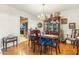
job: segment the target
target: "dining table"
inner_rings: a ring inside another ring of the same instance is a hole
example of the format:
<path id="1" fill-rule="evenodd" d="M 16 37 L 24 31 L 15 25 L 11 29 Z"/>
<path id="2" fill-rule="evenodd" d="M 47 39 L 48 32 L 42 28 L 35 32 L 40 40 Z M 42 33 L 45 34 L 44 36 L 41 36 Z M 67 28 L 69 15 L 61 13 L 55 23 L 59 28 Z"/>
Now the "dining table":
<path id="1" fill-rule="evenodd" d="M 54 38 L 58 38 L 58 35 L 55 35 L 51 34 L 53 35 L 45 34 L 40 35 L 43 37 Z"/>
<path id="2" fill-rule="evenodd" d="M 56 35 L 51 34 L 53 35 L 45 34 L 41 34 L 41 38 L 49 39 L 50 40 L 56 41 L 60 38 L 58 37 L 60 36 Z"/>
<path id="3" fill-rule="evenodd" d="M 41 37 L 40 34 L 38 34 L 38 38 L 39 37 L 51 40 L 58 40 L 59 39 L 59 35 L 49 34 L 41 34 Z M 31 37 L 35 37 L 37 35 L 33 34 L 33 36 L 31 33 Z"/>

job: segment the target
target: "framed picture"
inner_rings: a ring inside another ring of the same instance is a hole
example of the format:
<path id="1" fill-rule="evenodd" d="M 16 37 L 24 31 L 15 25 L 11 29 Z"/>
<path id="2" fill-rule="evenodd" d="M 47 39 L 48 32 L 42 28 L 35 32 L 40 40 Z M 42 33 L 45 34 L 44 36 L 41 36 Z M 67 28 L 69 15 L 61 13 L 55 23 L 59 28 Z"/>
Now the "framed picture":
<path id="1" fill-rule="evenodd" d="M 63 18 L 62 20 L 61 18 L 61 24 L 67 24 L 67 18 Z"/>
<path id="2" fill-rule="evenodd" d="M 75 29 L 76 27 L 75 23 L 69 23 L 69 29 Z"/>
<path id="3" fill-rule="evenodd" d="M 40 22 L 37 24 L 38 28 L 41 28 L 42 27 L 42 23 Z"/>

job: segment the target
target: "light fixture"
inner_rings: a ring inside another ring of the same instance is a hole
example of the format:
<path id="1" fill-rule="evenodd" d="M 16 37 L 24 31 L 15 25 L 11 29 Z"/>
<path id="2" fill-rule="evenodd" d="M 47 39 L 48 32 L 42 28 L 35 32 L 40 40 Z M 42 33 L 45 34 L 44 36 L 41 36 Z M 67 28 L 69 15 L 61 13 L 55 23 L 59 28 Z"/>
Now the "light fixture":
<path id="1" fill-rule="evenodd" d="M 48 14 L 49 6 L 50 5 L 42 4 L 41 7 L 41 11 L 42 13 L 36 17 L 40 20 L 53 20 L 53 17 L 59 17 L 60 16 L 60 12 L 58 11 L 52 11 L 54 12 L 50 14 L 50 11 Z M 48 10 L 47 8 L 48 6 Z M 46 11 L 46 9 L 47 9 L 47 10 Z M 46 12 L 47 12 L 47 13 L 46 14 Z"/>
<path id="2" fill-rule="evenodd" d="M 42 4 L 42 9 L 41 7 L 42 13 L 36 17 L 38 17 L 38 19 L 43 20 L 47 19 L 46 18 L 45 9 L 44 9 L 46 5 L 44 4 Z"/>

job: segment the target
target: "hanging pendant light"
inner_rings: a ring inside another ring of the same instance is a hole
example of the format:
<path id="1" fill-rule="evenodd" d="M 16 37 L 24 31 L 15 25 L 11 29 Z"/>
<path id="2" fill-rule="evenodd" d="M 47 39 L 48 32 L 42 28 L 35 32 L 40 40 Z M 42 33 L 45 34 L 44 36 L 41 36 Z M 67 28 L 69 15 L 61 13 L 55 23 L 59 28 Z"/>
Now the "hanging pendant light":
<path id="1" fill-rule="evenodd" d="M 45 4 L 42 4 L 42 10 L 41 8 L 42 12 L 39 16 L 38 14 L 38 18 L 41 20 L 43 20 L 47 19 L 47 16 L 46 16 L 44 8 L 45 8 Z"/>

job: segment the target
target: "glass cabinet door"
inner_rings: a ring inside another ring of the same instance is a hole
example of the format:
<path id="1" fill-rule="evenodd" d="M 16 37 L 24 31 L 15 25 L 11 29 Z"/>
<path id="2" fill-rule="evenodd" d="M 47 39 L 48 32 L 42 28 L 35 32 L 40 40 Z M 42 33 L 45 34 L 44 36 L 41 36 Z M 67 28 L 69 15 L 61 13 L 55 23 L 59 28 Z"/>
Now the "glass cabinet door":
<path id="1" fill-rule="evenodd" d="M 45 22 L 44 25 L 44 30 L 46 30 L 54 32 L 59 32 L 60 26 L 60 24 L 58 23 L 49 22 Z"/>

